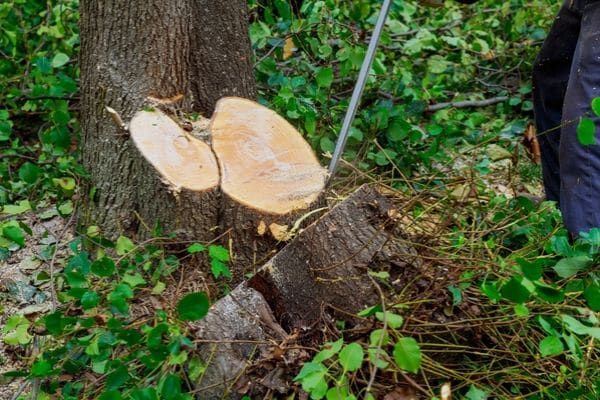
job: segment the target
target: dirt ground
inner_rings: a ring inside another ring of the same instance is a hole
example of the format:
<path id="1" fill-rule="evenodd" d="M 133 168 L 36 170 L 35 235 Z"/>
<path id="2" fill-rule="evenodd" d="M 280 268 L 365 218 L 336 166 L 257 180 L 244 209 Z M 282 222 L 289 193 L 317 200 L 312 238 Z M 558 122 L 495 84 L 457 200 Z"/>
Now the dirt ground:
<path id="1" fill-rule="evenodd" d="M 64 260 L 67 250 L 67 245 L 73 238 L 73 231 L 71 221 L 57 215 L 51 208 L 42 212 L 35 214 L 31 212 L 20 218 L 21 222 L 31 229 L 31 235 L 26 236 L 26 247 L 10 252 L 8 259 L 0 261 L 0 333 L 5 326 L 10 317 L 21 314 L 33 322 L 42 313 L 48 312 L 54 307 L 52 299 L 52 290 L 49 277 L 55 272 L 62 268 L 58 260 Z M 24 352 L 20 349 L 6 344 L 3 340 L 0 340 L 0 374 L 15 370 L 24 366 L 24 361 L 36 351 L 33 343 L 27 346 Z M 0 379 L 0 400 L 13 400 L 21 393 L 29 390 L 22 380 L 4 380 Z"/>

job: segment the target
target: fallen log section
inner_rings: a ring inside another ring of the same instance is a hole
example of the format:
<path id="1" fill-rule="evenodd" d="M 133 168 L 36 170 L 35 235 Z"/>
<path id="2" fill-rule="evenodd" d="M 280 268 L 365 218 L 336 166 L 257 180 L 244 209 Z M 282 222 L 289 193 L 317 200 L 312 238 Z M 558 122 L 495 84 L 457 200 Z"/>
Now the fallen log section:
<path id="1" fill-rule="evenodd" d="M 416 252 L 399 239 L 395 221 L 397 214 L 390 200 L 376 190 L 364 185 L 352 195 L 303 231 L 260 269 L 248 283 L 243 283 L 230 294 L 213 305 L 206 318 L 195 323 L 196 337 L 212 343 L 199 345 L 198 352 L 207 364 L 206 373 L 197 385 L 200 399 L 239 398 L 248 393 L 259 393 L 264 388 L 265 376 L 258 372 L 260 363 L 269 362 L 271 370 L 284 369 L 284 361 L 299 354 L 280 355 L 279 362 L 273 360 L 273 354 L 282 352 L 282 346 L 272 344 L 284 341 L 282 332 L 294 333 L 301 332 L 305 335 L 318 334 L 322 322 L 337 319 L 353 321 L 357 312 L 380 301 L 376 288 L 368 275 L 369 270 L 381 271 L 400 266 L 410 267 L 416 263 Z M 288 380 L 282 389 L 291 384 Z"/>

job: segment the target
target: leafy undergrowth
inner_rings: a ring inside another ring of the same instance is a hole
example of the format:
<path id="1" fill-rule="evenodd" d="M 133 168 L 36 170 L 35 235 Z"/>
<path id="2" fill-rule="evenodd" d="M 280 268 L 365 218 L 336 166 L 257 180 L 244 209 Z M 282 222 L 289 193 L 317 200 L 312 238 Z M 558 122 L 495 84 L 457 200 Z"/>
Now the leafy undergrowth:
<path id="1" fill-rule="evenodd" d="M 553 203 L 534 204 L 517 192 L 539 193 L 539 172 L 517 145 L 531 115 L 529 75 L 532 61 L 558 6 L 551 0 L 482 1 L 470 8 L 447 3 L 445 8 L 426 8 L 411 2 L 395 2 L 351 137 L 342 170 L 332 189 L 333 197 L 342 197 L 363 182 L 379 183 L 395 200 L 406 239 L 419 251 L 423 274 L 400 287 L 401 270 L 370 274 L 386 301 L 362 312 L 365 324 L 349 330 L 342 321 L 326 326 L 324 336 L 330 341 L 301 365 L 291 365 L 288 398 L 301 398 L 301 389 L 315 399 L 385 398 L 389 399 L 432 398 L 499 399 L 597 399 L 600 395 L 600 314 L 600 278 L 598 274 L 600 231 L 594 230 L 571 245 Z M 20 259 L 23 270 L 33 259 L 39 267 L 26 285 L 39 293 L 25 301 L 2 294 L 0 364 L 4 372 L 17 360 L 23 368 L 3 378 L 23 377 L 30 384 L 12 386 L 6 397 L 133 399 L 192 399 L 193 381 L 202 377 L 206 366 L 192 352 L 194 344 L 186 321 L 202 318 L 210 301 L 227 291 L 227 251 L 211 244 L 188 244 L 174 248 L 169 236 L 136 243 L 123 236 L 114 242 L 102 238 L 95 226 L 83 227 L 76 237 L 48 231 L 37 234 L 32 222 L 64 217 L 64 231 L 71 230 L 83 172 L 77 164 L 77 0 L 10 1 L 0 6 L 0 71 L 0 206 L 0 257 Z M 295 12 L 286 0 L 251 1 L 251 38 L 255 52 L 260 98 L 300 128 L 325 162 L 332 150 L 376 15 L 378 1 L 308 0 Z M 484 99 L 499 101 L 493 106 L 470 108 L 448 106 L 445 102 Z M 49 303 L 50 313 L 16 312 L 17 303 Z M 191 267 L 197 259 L 211 260 L 211 276 L 201 275 Z M 40 245 L 29 262 L 19 258 L 38 234 Z"/>

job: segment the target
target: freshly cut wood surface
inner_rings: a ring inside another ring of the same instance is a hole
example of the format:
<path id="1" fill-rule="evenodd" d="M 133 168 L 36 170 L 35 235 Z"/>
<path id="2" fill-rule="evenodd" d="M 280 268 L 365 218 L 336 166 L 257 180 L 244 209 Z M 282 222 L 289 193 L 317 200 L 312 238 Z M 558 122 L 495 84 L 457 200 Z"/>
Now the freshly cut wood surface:
<path id="1" fill-rule="evenodd" d="M 140 152 L 162 177 L 169 181 L 173 186 L 194 191 L 203 191 L 216 187 L 219 183 L 219 174 L 216 160 L 209 146 L 200 140 L 193 137 L 180 128 L 178 124 L 161 111 L 139 111 L 131 121 L 129 129 L 133 141 Z"/>
<path id="2" fill-rule="evenodd" d="M 262 212 L 282 215 L 297 210 L 308 208 L 319 196 L 324 188 L 326 172 L 320 165 L 310 146 L 302 137 L 287 121 L 271 110 L 255 102 L 245 99 L 233 97 L 225 97 L 217 103 L 212 119 L 211 126 L 213 148 L 219 160 L 221 172 L 221 187 L 223 192 L 239 203 Z"/>

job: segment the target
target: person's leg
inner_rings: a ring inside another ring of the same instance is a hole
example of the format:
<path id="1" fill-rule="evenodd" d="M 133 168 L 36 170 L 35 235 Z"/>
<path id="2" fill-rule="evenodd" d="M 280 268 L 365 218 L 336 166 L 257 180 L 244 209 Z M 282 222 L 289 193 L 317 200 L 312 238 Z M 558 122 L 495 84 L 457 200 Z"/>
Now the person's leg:
<path id="1" fill-rule="evenodd" d="M 598 126 L 600 118 L 593 116 L 591 110 L 591 103 L 594 98 L 600 96 L 600 1 L 588 0 L 582 16 L 581 30 L 575 52 L 563 108 L 563 125 L 559 155 L 560 159 L 561 194 L 560 204 L 565 224 L 571 234 L 575 235 L 595 227 L 600 227 L 600 134 L 596 131 L 596 145 L 582 145 L 577 138 L 577 123 L 582 116 L 592 117 Z"/>
<path id="2" fill-rule="evenodd" d="M 536 127 L 538 134 L 542 159 L 542 169 L 547 200 L 560 201 L 560 194 L 559 149 L 563 102 L 569 78 L 573 56 L 576 47 L 580 29 L 581 13 L 577 4 L 571 0 L 566 0 L 559 12 L 533 66 L 533 97 Z"/>

